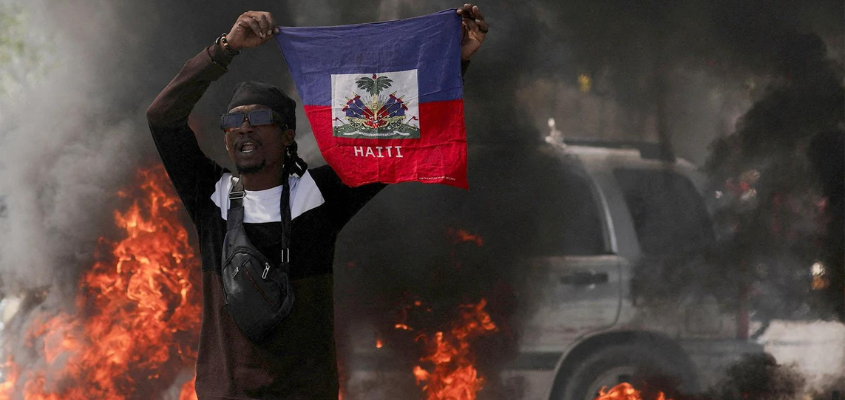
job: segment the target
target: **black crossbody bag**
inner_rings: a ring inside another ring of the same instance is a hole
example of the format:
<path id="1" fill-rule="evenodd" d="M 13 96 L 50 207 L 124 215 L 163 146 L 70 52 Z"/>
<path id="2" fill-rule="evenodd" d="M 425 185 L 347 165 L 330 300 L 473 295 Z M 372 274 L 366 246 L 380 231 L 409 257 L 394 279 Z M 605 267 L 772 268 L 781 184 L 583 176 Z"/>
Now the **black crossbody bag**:
<path id="1" fill-rule="evenodd" d="M 245 194 L 241 181 L 233 177 L 231 190 L 229 194 L 230 203 L 227 215 L 227 232 L 224 240 L 222 256 L 223 265 L 221 274 L 226 308 L 240 330 L 250 341 L 258 342 L 265 338 L 290 313 L 294 300 L 294 294 L 289 280 L 290 236 L 291 217 L 289 204 L 290 194 L 289 185 L 285 181 L 281 198 L 282 230 L 282 257 L 280 266 L 274 266 L 250 241 L 245 232 L 243 225 L 244 212 L 243 201 Z"/>

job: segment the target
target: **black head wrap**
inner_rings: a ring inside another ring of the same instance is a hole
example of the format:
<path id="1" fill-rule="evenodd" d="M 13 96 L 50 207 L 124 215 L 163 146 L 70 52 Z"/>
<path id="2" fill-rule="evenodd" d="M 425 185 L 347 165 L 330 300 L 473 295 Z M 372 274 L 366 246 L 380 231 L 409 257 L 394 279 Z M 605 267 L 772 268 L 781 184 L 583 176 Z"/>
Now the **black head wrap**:
<path id="1" fill-rule="evenodd" d="M 236 85 L 233 92 L 233 96 L 227 108 L 227 111 L 239 106 L 257 104 L 267 106 L 277 113 L 282 119 L 282 123 L 286 124 L 288 128 L 295 129 L 296 123 L 295 109 L 296 105 L 295 101 L 292 99 L 280 89 L 271 85 L 259 82 L 251 81 L 247 82 L 242 82 Z"/>

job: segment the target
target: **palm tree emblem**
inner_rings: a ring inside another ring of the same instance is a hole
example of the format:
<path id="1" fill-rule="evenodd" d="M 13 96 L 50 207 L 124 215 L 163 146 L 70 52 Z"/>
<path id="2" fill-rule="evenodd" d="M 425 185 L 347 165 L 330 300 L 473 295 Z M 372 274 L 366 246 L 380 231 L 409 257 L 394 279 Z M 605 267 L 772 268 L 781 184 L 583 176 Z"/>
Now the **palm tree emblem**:
<path id="1" fill-rule="evenodd" d="M 351 98 L 347 97 L 347 102 L 341 111 L 345 114 L 343 118 L 335 118 L 333 122 L 341 124 L 333 126 L 334 136 L 385 138 L 419 137 L 419 130 L 418 123 L 410 124 L 418 118 L 409 120 L 405 113 L 408 108 L 401 96 L 394 92 L 387 95 L 386 90 L 392 86 L 393 80 L 385 75 L 380 76 L 373 74 L 369 76 L 358 77 L 355 81 L 357 88 L 367 93 L 359 95 L 353 92 Z"/>
<path id="2" fill-rule="evenodd" d="M 358 88 L 366 91 L 372 96 L 376 96 L 383 90 L 390 87 L 393 81 L 385 76 L 381 76 L 377 77 L 374 73 L 371 78 L 367 77 L 363 77 L 359 78 L 356 82 Z"/>

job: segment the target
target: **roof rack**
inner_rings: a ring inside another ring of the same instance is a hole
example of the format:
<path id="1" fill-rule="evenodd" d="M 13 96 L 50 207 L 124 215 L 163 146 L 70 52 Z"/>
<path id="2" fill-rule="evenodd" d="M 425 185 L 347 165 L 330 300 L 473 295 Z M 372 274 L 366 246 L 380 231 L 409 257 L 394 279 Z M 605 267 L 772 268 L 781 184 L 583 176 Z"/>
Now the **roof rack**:
<path id="1" fill-rule="evenodd" d="M 620 141 L 596 139 L 573 138 L 575 139 L 566 138 L 562 141 L 566 145 L 583 146 L 607 148 L 618 149 L 635 149 L 639 151 L 641 158 L 645 159 L 669 161 L 673 162 L 677 160 L 674 154 L 670 149 L 665 154 L 659 143 L 634 141 Z"/>

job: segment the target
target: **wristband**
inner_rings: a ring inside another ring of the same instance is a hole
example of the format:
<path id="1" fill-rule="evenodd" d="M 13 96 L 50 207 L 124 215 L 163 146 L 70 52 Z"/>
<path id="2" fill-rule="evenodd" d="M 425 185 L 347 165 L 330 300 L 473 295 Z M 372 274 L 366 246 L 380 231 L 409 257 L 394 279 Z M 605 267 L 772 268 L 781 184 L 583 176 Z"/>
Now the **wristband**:
<path id="1" fill-rule="evenodd" d="M 226 37 L 227 33 L 224 32 L 224 33 L 215 40 L 215 44 L 219 44 L 222 43 L 225 50 L 235 55 L 241 54 L 240 53 L 240 51 L 232 49 L 228 43 Z"/>

